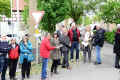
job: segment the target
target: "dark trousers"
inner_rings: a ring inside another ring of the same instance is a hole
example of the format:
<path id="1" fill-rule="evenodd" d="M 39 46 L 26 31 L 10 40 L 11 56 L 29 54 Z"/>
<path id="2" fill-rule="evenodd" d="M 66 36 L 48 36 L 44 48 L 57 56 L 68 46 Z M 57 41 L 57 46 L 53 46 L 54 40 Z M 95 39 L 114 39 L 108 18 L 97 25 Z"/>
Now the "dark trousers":
<path id="1" fill-rule="evenodd" d="M 28 79 L 30 76 L 31 63 L 32 62 L 28 62 L 27 59 L 24 59 L 22 66 L 22 78 L 25 78 L 26 75 Z"/>
<path id="2" fill-rule="evenodd" d="M 76 51 L 76 60 L 79 59 L 79 42 L 77 41 L 73 41 L 71 47 L 71 59 L 75 58 L 74 57 L 74 48 Z"/>
<path id="3" fill-rule="evenodd" d="M 10 79 L 15 78 L 16 74 L 16 71 L 18 59 L 9 59 L 9 73 Z"/>
<path id="4" fill-rule="evenodd" d="M 52 72 L 56 73 L 57 71 L 58 64 L 58 60 L 53 60 L 53 62 L 51 68 L 51 72 Z"/>
<path id="5" fill-rule="evenodd" d="M 5 57 L 4 56 L 0 56 L 0 73 L 2 73 L 5 62 Z"/>
<path id="6" fill-rule="evenodd" d="M 84 47 L 83 54 L 84 58 L 84 62 L 86 62 L 86 56 L 88 52 L 88 58 L 90 63 L 91 61 L 91 55 L 90 46 L 86 46 L 88 47 Z"/>
<path id="7" fill-rule="evenodd" d="M 8 65 L 8 61 L 10 61 L 6 58 L 5 57 L 5 62 L 3 68 L 1 78 L 1 80 L 6 80 L 6 78 L 5 77 Z"/>
<path id="8" fill-rule="evenodd" d="M 69 55 L 68 57 L 69 53 L 69 51 L 64 51 L 63 54 L 63 61 L 62 66 L 69 67 L 69 63 L 68 59 Z"/>
<path id="9" fill-rule="evenodd" d="M 120 64 L 119 63 L 120 59 L 120 55 L 116 54 L 115 62 L 115 66 L 116 68 L 120 68 Z"/>

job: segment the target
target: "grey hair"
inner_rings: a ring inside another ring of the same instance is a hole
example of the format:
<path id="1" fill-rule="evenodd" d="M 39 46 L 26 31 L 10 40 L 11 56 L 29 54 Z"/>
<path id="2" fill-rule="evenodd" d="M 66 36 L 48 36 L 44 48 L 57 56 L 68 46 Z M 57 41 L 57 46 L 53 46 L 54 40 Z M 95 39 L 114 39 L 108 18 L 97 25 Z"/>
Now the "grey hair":
<path id="1" fill-rule="evenodd" d="M 49 32 L 45 32 L 44 38 L 45 37 L 47 37 L 50 33 Z"/>

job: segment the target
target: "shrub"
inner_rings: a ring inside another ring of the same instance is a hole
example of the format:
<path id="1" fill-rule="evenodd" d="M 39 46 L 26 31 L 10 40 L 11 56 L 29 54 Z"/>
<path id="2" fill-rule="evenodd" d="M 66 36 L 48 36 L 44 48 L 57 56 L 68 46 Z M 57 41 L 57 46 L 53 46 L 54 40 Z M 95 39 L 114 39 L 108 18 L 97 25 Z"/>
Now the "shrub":
<path id="1" fill-rule="evenodd" d="M 113 32 L 106 32 L 105 35 L 105 40 L 109 43 L 113 44 L 114 42 L 114 38 L 116 30 L 111 31 Z"/>

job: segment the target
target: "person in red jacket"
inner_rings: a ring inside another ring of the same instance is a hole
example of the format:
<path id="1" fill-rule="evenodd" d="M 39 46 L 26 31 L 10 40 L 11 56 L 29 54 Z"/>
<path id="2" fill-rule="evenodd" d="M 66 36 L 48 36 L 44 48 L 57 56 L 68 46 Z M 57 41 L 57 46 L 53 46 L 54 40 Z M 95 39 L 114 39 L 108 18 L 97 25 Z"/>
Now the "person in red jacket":
<path id="1" fill-rule="evenodd" d="M 76 50 L 76 60 L 78 63 L 79 59 L 79 44 L 80 32 L 76 26 L 75 22 L 74 22 L 71 24 L 72 28 L 68 31 L 68 35 L 70 39 L 71 43 L 71 61 L 73 62 L 74 55 L 73 54 L 75 48 Z"/>
<path id="2" fill-rule="evenodd" d="M 20 52 L 19 45 L 16 43 L 16 39 L 14 37 L 11 41 L 11 45 L 10 43 L 11 48 L 9 52 L 9 72 L 10 80 L 17 80 L 15 76 L 16 76 L 16 70 L 19 56 Z"/>
<path id="3" fill-rule="evenodd" d="M 51 36 L 50 33 L 46 33 L 45 38 L 41 41 L 40 50 L 40 55 L 42 58 L 42 71 L 41 80 L 46 80 L 47 76 L 46 78 L 47 74 L 47 70 L 46 72 L 48 61 L 49 56 L 50 58 L 50 51 L 55 49 L 56 47 L 55 46 L 51 46 L 50 43 Z"/>

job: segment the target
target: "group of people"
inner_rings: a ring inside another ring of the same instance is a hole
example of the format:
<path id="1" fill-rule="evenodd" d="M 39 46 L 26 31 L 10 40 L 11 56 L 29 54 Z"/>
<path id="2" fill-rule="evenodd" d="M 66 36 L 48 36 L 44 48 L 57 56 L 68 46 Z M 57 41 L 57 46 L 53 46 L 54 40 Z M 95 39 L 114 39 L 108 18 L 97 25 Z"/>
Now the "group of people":
<path id="1" fill-rule="evenodd" d="M 90 26 L 86 26 L 85 33 L 81 34 L 80 30 L 77 28 L 75 22 L 70 23 L 71 29 L 67 30 L 65 26 L 62 25 L 59 30 L 55 31 L 52 35 L 53 35 L 52 37 L 50 33 L 46 33 L 43 40 L 41 41 L 40 46 L 40 55 L 42 58 L 42 65 L 41 80 L 46 80 L 47 76 L 47 74 L 48 60 L 51 59 L 52 60 L 51 71 L 51 76 L 54 74 L 58 74 L 58 67 L 60 64 L 62 68 L 65 68 L 69 70 L 71 69 L 70 63 L 68 62 L 74 62 L 74 48 L 76 51 L 76 60 L 75 58 L 76 63 L 79 63 L 80 60 L 79 59 L 80 54 L 79 52 L 80 50 L 83 51 L 83 61 L 84 63 L 88 62 L 91 63 L 92 58 L 91 58 L 93 46 L 95 48 L 96 56 L 96 60 L 94 64 L 97 65 L 102 64 L 101 55 L 101 48 L 103 47 L 104 43 L 105 35 L 104 37 L 105 30 L 100 27 L 99 25 L 95 25 L 93 30 L 92 31 Z M 5 77 L 7 68 L 9 68 L 9 74 L 10 80 L 17 80 L 16 75 L 16 71 L 18 63 L 22 64 L 21 65 L 21 72 L 22 80 L 23 80 L 26 78 L 30 78 L 31 63 L 34 59 L 34 57 L 32 51 L 32 44 L 29 39 L 29 35 L 27 33 L 20 42 L 19 44 L 17 43 L 15 38 L 13 38 L 9 41 L 7 40 L 7 36 L 4 34 L 2 34 L 0 40 L 0 74 L 1 78 L 0 80 L 6 80 Z M 115 41 L 113 51 L 114 49 L 114 53 L 116 53 L 115 68 L 116 68 L 120 69 L 119 61 L 120 59 L 120 24 L 119 26 L 116 33 L 115 34 Z M 87 58 L 87 54 L 88 56 L 88 61 Z"/>
<path id="2" fill-rule="evenodd" d="M 6 34 L 2 34 L 0 40 L 0 77 L 1 75 L 0 80 L 6 80 L 5 76 L 6 74 L 7 68 L 9 68 L 9 74 L 10 80 L 17 80 L 16 75 L 16 71 L 18 63 L 18 62 L 22 65 L 21 69 L 22 79 L 23 80 L 27 77 L 28 78 L 30 78 L 30 74 L 31 62 L 32 59 L 30 59 L 29 55 L 33 54 L 32 53 L 32 44 L 29 40 L 29 36 L 26 34 L 23 38 L 19 44 L 17 43 L 15 38 L 13 38 L 9 41 L 8 42 L 7 36 Z"/>
<path id="3" fill-rule="evenodd" d="M 88 59 L 90 64 L 91 62 L 91 53 L 93 46 L 96 48 L 96 58 L 95 65 L 102 64 L 101 56 L 100 51 L 101 53 L 101 48 L 103 47 L 105 36 L 104 37 L 105 30 L 100 27 L 101 26 L 95 25 L 95 26 L 92 32 L 90 26 L 86 27 L 85 32 L 83 35 L 81 34 L 79 29 L 76 26 L 75 22 L 70 23 L 71 29 L 67 30 L 65 26 L 62 25 L 59 30 L 55 31 L 53 35 L 53 37 L 51 37 L 50 33 L 46 33 L 45 38 L 41 41 L 40 48 L 40 55 L 42 58 L 42 71 L 41 80 L 46 80 L 47 76 L 47 71 L 46 71 L 48 63 L 49 58 L 53 59 L 52 60 L 51 73 L 51 75 L 56 74 L 58 74 L 58 70 L 57 70 L 59 65 L 62 65 L 62 68 L 71 69 L 71 67 L 69 63 L 69 61 L 74 62 L 74 48 L 76 51 L 76 60 L 75 60 L 78 64 L 79 60 L 79 54 L 80 48 L 83 51 L 84 61 L 85 64 L 87 61 L 86 57 L 88 54 Z M 71 52 L 69 55 L 69 51 Z M 70 54 L 70 58 L 69 60 L 69 56 Z M 82 39 L 80 38 L 83 37 Z"/>

